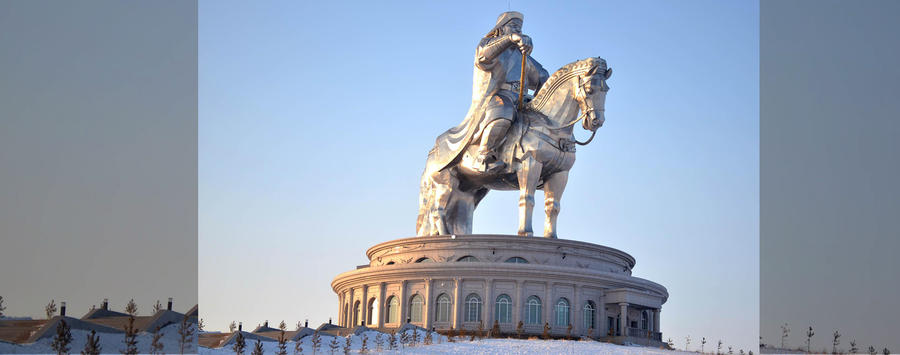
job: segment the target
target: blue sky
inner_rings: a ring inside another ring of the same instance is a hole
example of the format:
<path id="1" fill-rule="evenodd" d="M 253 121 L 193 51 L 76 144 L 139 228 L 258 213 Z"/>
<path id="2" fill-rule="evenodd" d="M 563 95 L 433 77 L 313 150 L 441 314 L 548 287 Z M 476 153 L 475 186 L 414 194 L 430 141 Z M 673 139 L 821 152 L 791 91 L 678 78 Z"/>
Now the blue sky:
<path id="1" fill-rule="evenodd" d="M 469 106 L 474 48 L 501 12 L 511 9 L 525 13 L 523 31 L 534 40 L 533 56 L 551 72 L 571 61 L 601 55 L 614 70 L 606 103 L 606 122 L 590 145 L 579 149 L 559 217 L 559 237 L 607 245 L 628 252 L 637 259 L 634 275 L 665 285 L 671 294 L 661 313 L 662 333 L 682 348 L 688 334 L 695 349 L 701 337 L 745 349 L 756 348 L 759 319 L 759 110 L 759 3 L 722 1 L 504 2 L 266 2 L 200 1 L 199 20 L 199 294 L 205 322 L 210 329 L 225 329 L 232 319 L 253 326 L 264 321 L 293 323 L 307 318 L 315 325 L 337 315 L 337 303 L 329 283 L 336 274 L 366 263 L 364 250 L 375 243 L 414 235 L 419 175 L 436 136 L 461 121 Z M 517 192 L 491 192 L 476 212 L 475 233 L 516 233 Z M 542 211 L 535 211 L 535 230 L 542 231 Z M 577 132 L 582 141 L 590 134 Z"/>

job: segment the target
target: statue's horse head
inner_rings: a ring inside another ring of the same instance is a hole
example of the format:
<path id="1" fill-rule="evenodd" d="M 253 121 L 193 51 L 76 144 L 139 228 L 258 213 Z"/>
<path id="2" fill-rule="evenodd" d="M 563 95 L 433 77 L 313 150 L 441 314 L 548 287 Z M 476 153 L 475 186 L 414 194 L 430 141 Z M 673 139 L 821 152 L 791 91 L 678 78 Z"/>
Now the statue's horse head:
<path id="1" fill-rule="evenodd" d="M 565 65 L 550 76 L 529 104 L 530 108 L 541 113 L 557 123 L 561 127 L 568 127 L 580 120 L 584 129 L 593 131 L 602 126 L 605 120 L 605 98 L 609 87 L 606 82 L 610 77 L 612 73 L 605 60 L 599 57 L 591 57 Z M 575 115 L 580 111 L 581 115 Z"/>
<path id="2" fill-rule="evenodd" d="M 587 130 L 594 131 L 603 125 L 605 121 L 605 103 L 606 95 L 610 88 L 607 84 L 607 80 L 611 77 L 612 69 L 607 67 L 606 61 L 601 58 L 597 57 L 585 59 L 584 62 L 590 65 L 588 70 L 574 81 L 577 86 L 575 89 L 575 98 L 578 102 L 582 120 L 582 127 Z"/>

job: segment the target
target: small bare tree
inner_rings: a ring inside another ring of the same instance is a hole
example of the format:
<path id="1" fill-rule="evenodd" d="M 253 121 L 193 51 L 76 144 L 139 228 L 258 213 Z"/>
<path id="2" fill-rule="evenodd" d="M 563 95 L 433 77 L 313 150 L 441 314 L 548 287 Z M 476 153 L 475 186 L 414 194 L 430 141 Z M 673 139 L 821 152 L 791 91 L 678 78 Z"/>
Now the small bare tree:
<path id="1" fill-rule="evenodd" d="M 376 352 L 381 353 L 383 350 L 382 337 L 382 333 L 378 332 L 380 333 L 377 333 L 375 338 L 376 346 Z"/>
<path id="2" fill-rule="evenodd" d="M 127 303 L 127 304 L 125 308 L 125 312 L 131 316 L 136 316 L 138 311 L 138 308 L 133 298 Z"/>
<path id="3" fill-rule="evenodd" d="M 809 354 L 810 350 L 811 337 L 815 335 L 815 334 L 812 327 L 811 326 L 808 328 L 807 335 L 807 351 Z"/>
<path id="4" fill-rule="evenodd" d="M 129 318 L 124 330 L 125 334 L 123 342 L 126 348 L 120 351 L 123 354 L 131 355 L 135 355 L 138 353 L 137 344 L 137 335 L 138 331 L 134 324 L 135 318 L 132 314 Z"/>
<path id="5" fill-rule="evenodd" d="M 68 354 L 70 349 L 70 345 L 72 341 L 73 337 L 72 337 L 69 325 L 66 323 L 64 319 L 61 319 L 56 329 L 56 333 L 53 339 L 50 347 L 60 355 Z"/>
<path id="6" fill-rule="evenodd" d="M 284 329 L 282 329 L 279 336 L 278 341 L 278 349 L 276 352 L 277 355 L 287 355 L 286 338 Z M 281 323 L 284 324 L 284 322 Z"/>
<path id="7" fill-rule="evenodd" d="M 418 335 L 417 328 L 413 326 L 413 330 L 411 342 L 411 346 L 415 346 L 417 344 L 418 340 Z"/>
<path id="8" fill-rule="evenodd" d="M 733 354 L 732 346 L 728 346 L 728 353 L 729 355 Z"/>
<path id="9" fill-rule="evenodd" d="M 409 338 L 410 334 L 406 331 L 402 331 L 400 334 L 400 339 L 399 339 L 401 347 L 402 346 L 408 346 L 409 342 L 410 342 Z"/>
<path id="10" fill-rule="evenodd" d="M 704 349 L 704 347 L 707 341 L 706 341 L 705 337 L 702 337 L 701 344 L 701 353 L 703 353 Z"/>
<path id="11" fill-rule="evenodd" d="M 242 334 L 242 332 L 238 332 L 235 338 L 235 341 L 233 347 L 232 345 L 232 350 L 234 351 L 236 355 L 243 355 L 246 345 L 245 340 Z"/>
<path id="12" fill-rule="evenodd" d="M 789 328 L 787 323 L 785 323 L 785 324 L 781 326 L 782 333 L 781 342 L 781 348 L 784 349 L 785 347 L 785 342 L 788 337 L 790 332 L 790 328 Z"/>
<path id="13" fill-rule="evenodd" d="M 4 306 L 4 300 L 2 296 L 0 296 L 0 318 L 2 318 L 4 314 L 3 312 L 6 310 L 6 306 Z"/>
<path id="14" fill-rule="evenodd" d="M 285 331 L 287 328 L 287 326 L 284 320 L 282 320 L 279 325 L 279 329 L 283 331 Z"/>
<path id="15" fill-rule="evenodd" d="M 164 333 L 160 331 L 161 328 L 157 326 L 153 334 L 151 345 L 151 353 L 155 355 L 159 354 L 159 355 L 163 354 L 163 350 L 164 346 L 161 341 Z"/>
<path id="16" fill-rule="evenodd" d="M 870 346 L 868 350 L 869 354 L 872 355 L 876 355 L 877 353 L 877 352 L 874 347 L 875 346 Z"/>
<path id="17" fill-rule="evenodd" d="M 263 346 L 260 340 L 258 338 L 254 347 L 254 348 L 251 353 L 251 355 L 262 355 L 264 354 L 263 350 Z"/>
<path id="18" fill-rule="evenodd" d="M 205 326 L 204 321 L 201 317 L 197 326 L 197 329 L 200 331 L 204 331 Z"/>
<path id="19" fill-rule="evenodd" d="M 161 309 L 162 311 L 162 305 L 160 301 L 158 299 L 152 308 L 154 314 L 158 313 Z"/>
<path id="20" fill-rule="evenodd" d="M 689 346 L 691 342 L 691 339 L 689 334 L 687 337 L 686 335 L 685 351 L 689 351 Z"/>
<path id="21" fill-rule="evenodd" d="M 99 355 L 102 348 L 99 343 L 99 338 L 94 330 L 91 330 L 91 333 L 86 336 L 86 342 L 84 347 L 80 354 L 84 355 Z"/>
<path id="22" fill-rule="evenodd" d="M 57 311 L 57 307 L 54 300 L 50 299 L 52 300 L 45 306 L 45 312 L 47 319 L 51 319 L 56 313 Z"/>
<path id="23" fill-rule="evenodd" d="M 338 350 L 340 346 L 337 340 L 337 338 L 338 337 L 334 336 L 329 344 L 330 352 L 332 355 Z"/>
<path id="24" fill-rule="evenodd" d="M 388 338 L 388 350 L 393 350 L 397 348 L 397 339 L 395 335 L 395 331 L 391 331 L 391 332 Z"/>
<path id="25" fill-rule="evenodd" d="M 348 355 L 350 354 L 351 346 L 351 337 L 348 333 L 348 335 L 346 338 L 345 343 L 343 347 L 343 351 L 344 355 Z"/>
<path id="26" fill-rule="evenodd" d="M 368 352 L 368 347 L 367 345 L 368 339 L 366 334 L 363 334 L 362 337 L 361 342 L 361 346 L 359 350 L 359 353 L 362 354 L 367 354 Z"/>
<path id="27" fill-rule="evenodd" d="M 857 353 L 859 349 L 857 348 L 857 344 L 855 340 L 855 339 L 850 342 L 851 350 L 850 348 L 850 353 L 853 354 Z"/>
<path id="28" fill-rule="evenodd" d="M 237 325 L 235 321 L 232 321 L 229 325 L 229 332 L 233 333 L 237 329 Z"/>
<path id="29" fill-rule="evenodd" d="M 298 339 L 295 343 L 294 348 L 294 354 L 296 355 L 300 355 L 303 353 L 302 342 L 299 340 Z"/>
<path id="30" fill-rule="evenodd" d="M 667 343 L 668 347 L 674 349 L 675 344 L 672 338 L 668 338 L 667 341 Z"/>
<path id="31" fill-rule="evenodd" d="M 524 329 L 524 325 L 523 321 L 520 320 L 517 325 L 516 330 L 517 338 L 522 339 L 523 337 Z"/>
<path id="32" fill-rule="evenodd" d="M 550 329 L 549 323 L 545 322 L 545 324 L 543 328 L 542 337 L 544 339 L 549 339 L 550 337 L 549 333 Z"/>
<path id="33" fill-rule="evenodd" d="M 185 314 L 183 317 L 182 321 L 179 325 L 177 332 L 179 335 L 179 340 L 180 350 L 181 354 L 184 354 L 186 345 L 190 345 L 193 341 L 193 337 L 195 330 L 193 324 L 189 322 L 189 317 Z"/>
<path id="34" fill-rule="evenodd" d="M 571 339 L 572 337 L 572 331 L 573 327 L 572 324 L 568 324 L 566 332 L 566 339 Z"/>
<path id="35" fill-rule="evenodd" d="M 499 320 L 495 319 L 494 323 L 491 329 L 489 337 L 496 338 L 500 337 L 500 331 Z"/>
<path id="36" fill-rule="evenodd" d="M 311 340 L 313 355 L 315 355 L 319 350 L 321 346 L 321 337 L 318 330 L 315 330 L 311 339 Z"/>
<path id="37" fill-rule="evenodd" d="M 721 340 L 718 340 L 717 347 L 716 355 L 717 354 L 721 354 L 721 352 L 722 344 L 723 344 Z"/>
<path id="38" fill-rule="evenodd" d="M 840 343 L 840 341 L 839 339 L 841 335 L 838 331 L 839 330 L 835 330 L 833 334 L 833 347 L 832 352 L 833 354 L 837 354 L 837 347 Z"/>
<path id="39" fill-rule="evenodd" d="M 884 348 L 882 353 L 884 354 L 882 355 L 890 355 L 891 353 L 889 349 L 885 348 Z"/>

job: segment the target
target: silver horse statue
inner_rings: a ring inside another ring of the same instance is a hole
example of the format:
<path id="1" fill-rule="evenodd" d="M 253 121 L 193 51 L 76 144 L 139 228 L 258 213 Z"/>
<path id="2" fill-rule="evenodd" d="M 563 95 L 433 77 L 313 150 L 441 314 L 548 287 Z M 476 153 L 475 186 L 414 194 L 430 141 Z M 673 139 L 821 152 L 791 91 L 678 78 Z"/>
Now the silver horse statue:
<path id="1" fill-rule="evenodd" d="M 417 236 L 463 234 L 471 234 L 474 210 L 489 190 L 516 190 L 520 191 L 518 236 L 533 236 L 532 218 L 535 189 L 544 189 L 546 218 L 544 237 L 557 238 L 557 217 L 560 211 L 560 201 L 567 183 L 569 171 L 575 162 L 575 144 L 588 144 L 604 121 L 604 104 L 609 87 L 606 83 L 612 73 L 605 60 L 596 56 L 565 65 L 549 77 L 533 98 L 520 109 L 499 150 L 499 154 L 507 165 L 503 171 L 486 171 L 479 169 L 476 161 L 478 142 L 470 142 L 459 156 L 448 164 L 434 163 L 446 157 L 437 157 L 437 148 L 430 151 L 420 185 L 420 204 L 417 222 Z M 573 128 L 579 121 L 584 129 L 592 132 L 591 138 L 585 143 L 575 141 Z"/>

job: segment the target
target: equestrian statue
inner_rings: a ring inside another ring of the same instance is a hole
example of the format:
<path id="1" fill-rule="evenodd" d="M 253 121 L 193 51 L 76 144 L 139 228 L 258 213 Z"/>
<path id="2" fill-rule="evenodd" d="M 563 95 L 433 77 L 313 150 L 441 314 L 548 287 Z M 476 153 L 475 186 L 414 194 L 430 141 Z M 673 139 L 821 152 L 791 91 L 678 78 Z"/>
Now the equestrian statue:
<path id="1" fill-rule="evenodd" d="M 420 184 L 420 203 L 417 221 L 417 236 L 471 234 L 474 210 L 489 190 L 520 190 L 518 235 L 532 236 L 532 216 L 536 189 L 544 189 L 546 218 L 544 237 L 557 238 L 556 220 L 560 210 L 560 201 L 567 182 L 569 171 L 575 162 L 575 145 L 589 143 L 604 120 L 605 97 L 609 87 L 606 83 L 612 72 L 603 58 L 593 57 L 577 61 L 564 66 L 551 75 L 530 55 L 533 48 L 531 39 L 521 32 L 524 16 L 518 12 L 505 12 L 499 16 L 495 26 L 479 43 L 475 53 L 472 102 L 463 122 L 440 135 L 429 153 Z M 574 126 L 580 122 L 584 129 L 592 132 L 591 138 L 584 142 L 575 141 Z M 534 97 L 528 96 L 528 89 L 534 90 Z"/>

